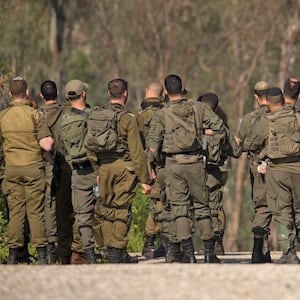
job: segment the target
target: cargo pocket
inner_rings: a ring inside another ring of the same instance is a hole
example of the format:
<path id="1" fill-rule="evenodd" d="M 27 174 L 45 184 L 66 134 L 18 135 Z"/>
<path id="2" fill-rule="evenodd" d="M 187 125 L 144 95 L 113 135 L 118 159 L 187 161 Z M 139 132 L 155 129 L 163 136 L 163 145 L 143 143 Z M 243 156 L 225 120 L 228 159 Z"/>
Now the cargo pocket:
<path id="1" fill-rule="evenodd" d="M 267 192 L 266 196 L 267 200 L 267 202 L 269 209 L 271 213 L 278 213 L 279 209 L 280 209 L 278 201 L 277 196 L 275 193 Z"/>

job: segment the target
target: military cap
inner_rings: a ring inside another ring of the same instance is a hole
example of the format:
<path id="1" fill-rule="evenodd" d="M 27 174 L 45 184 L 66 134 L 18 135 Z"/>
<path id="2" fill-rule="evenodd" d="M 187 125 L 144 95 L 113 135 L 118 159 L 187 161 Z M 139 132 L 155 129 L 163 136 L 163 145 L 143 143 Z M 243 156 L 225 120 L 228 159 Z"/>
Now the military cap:
<path id="1" fill-rule="evenodd" d="M 66 84 L 65 90 L 67 98 L 73 99 L 71 98 L 76 98 L 81 95 L 84 91 L 87 91 L 89 85 L 88 84 L 76 79 L 73 79 Z"/>
<path id="2" fill-rule="evenodd" d="M 258 81 L 255 85 L 254 90 L 256 91 L 260 91 L 269 89 L 269 87 L 270 87 L 268 82 L 264 81 Z"/>

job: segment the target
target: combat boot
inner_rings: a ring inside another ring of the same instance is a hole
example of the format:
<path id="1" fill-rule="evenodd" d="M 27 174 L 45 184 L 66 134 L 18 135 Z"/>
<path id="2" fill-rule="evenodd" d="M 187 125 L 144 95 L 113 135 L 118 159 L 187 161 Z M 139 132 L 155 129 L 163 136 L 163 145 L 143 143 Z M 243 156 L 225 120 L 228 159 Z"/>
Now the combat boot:
<path id="1" fill-rule="evenodd" d="M 253 250 L 252 254 L 251 263 L 266 263 L 266 259 L 264 254 L 263 253 L 263 238 L 254 237 L 254 241 Z"/>
<path id="2" fill-rule="evenodd" d="M 130 256 L 126 250 L 124 248 L 123 250 L 122 259 L 122 263 L 138 263 L 138 258 L 135 256 Z"/>
<path id="3" fill-rule="evenodd" d="M 196 263 L 196 259 L 194 253 L 194 248 L 193 243 L 191 238 L 184 240 L 181 243 L 183 251 L 183 255 L 182 262 L 185 263 Z"/>
<path id="4" fill-rule="evenodd" d="M 161 257 L 165 257 L 166 255 L 166 251 L 167 245 L 166 247 L 167 242 L 167 238 L 161 234 L 159 236 L 159 242 L 160 242 L 159 246 L 155 248 L 154 257 L 155 258 Z"/>
<path id="5" fill-rule="evenodd" d="M 166 258 L 166 262 L 169 263 L 182 262 L 183 254 L 180 247 L 180 243 L 173 243 L 169 242 L 167 249 Z"/>
<path id="6" fill-rule="evenodd" d="M 84 249 L 84 256 L 87 262 L 87 264 L 94 264 L 96 263 L 96 259 L 94 249 L 94 247 L 89 247 L 91 248 Z"/>
<path id="7" fill-rule="evenodd" d="M 155 241 L 155 235 L 146 235 L 145 241 L 142 253 L 143 257 L 144 256 L 148 259 L 154 258 L 155 250 L 154 239 Z"/>
<path id="8" fill-rule="evenodd" d="M 55 264 L 57 262 L 58 258 L 56 248 L 54 243 L 48 243 L 47 248 L 47 258 L 48 264 Z"/>
<path id="9" fill-rule="evenodd" d="M 299 264 L 300 262 L 295 250 L 296 249 L 289 249 L 287 253 L 282 255 L 275 263 L 280 264 Z"/>
<path id="10" fill-rule="evenodd" d="M 18 249 L 14 248 L 10 248 L 9 251 L 8 259 L 7 260 L 7 264 L 17 264 L 18 262 L 17 258 L 18 256 Z"/>
<path id="11" fill-rule="evenodd" d="M 122 263 L 123 261 L 123 250 L 121 249 L 116 248 L 112 247 L 108 247 L 107 250 L 107 257 L 108 263 Z"/>
<path id="12" fill-rule="evenodd" d="M 216 255 L 214 251 L 214 247 L 215 241 L 214 239 L 209 239 L 211 240 L 203 240 L 204 250 L 204 263 L 221 263 L 221 261 Z"/>
<path id="13" fill-rule="evenodd" d="M 271 255 L 270 250 L 269 238 L 269 234 L 265 234 L 263 238 L 263 254 L 265 258 L 265 262 L 268 263 L 272 263 Z"/>
<path id="14" fill-rule="evenodd" d="M 72 251 L 71 259 L 70 260 L 70 264 L 88 264 L 88 263 L 83 253 Z"/>
<path id="15" fill-rule="evenodd" d="M 38 264 L 41 265 L 47 265 L 47 250 L 46 246 L 42 247 L 38 247 L 36 248 L 38 256 Z"/>
<path id="16" fill-rule="evenodd" d="M 60 256 L 59 258 L 60 262 L 62 265 L 66 265 L 71 264 L 71 255 L 68 255 L 64 256 Z"/>
<path id="17" fill-rule="evenodd" d="M 223 240 L 224 232 L 215 232 L 215 243 L 214 248 L 216 256 L 217 255 L 225 255 L 224 247 L 223 244 Z"/>

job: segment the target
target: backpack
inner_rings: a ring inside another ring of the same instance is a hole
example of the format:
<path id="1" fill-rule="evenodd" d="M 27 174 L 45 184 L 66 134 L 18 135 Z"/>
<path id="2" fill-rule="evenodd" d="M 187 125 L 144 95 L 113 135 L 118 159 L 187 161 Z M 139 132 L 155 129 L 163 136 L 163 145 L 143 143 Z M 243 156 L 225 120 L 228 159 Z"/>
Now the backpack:
<path id="1" fill-rule="evenodd" d="M 85 144 L 86 149 L 93 152 L 97 154 L 112 152 L 116 152 L 120 153 L 124 152 L 127 148 L 122 147 L 122 143 L 118 135 L 118 123 L 122 115 L 126 114 L 127 110 L 123 109 L 118 111 L 108 108 L 102 107 L 95 107 L 91 112 L 87 121 L 88 127 Z"/>
<path id="2" fill-rule="evenodd" d="M 66 114 L 62 115 L 60 136 L 63 144 L 64 150 L 68 160 L 74 163 L 79 163 L 84 161 L 88 158 L 86 156 L 85 141 L 87 130 L 87 124 L 88 112 L 84 111 L 80 111 L 72 108 L 70 112 Z"/>
<path id="3" fill-rule="evenodd" d="M 274 159 L 292 157 L 300 155 L 300 114 L 296 113 L 291 109 L 287 109 L 284 107 L 279 114 L 273 115 L 268 115 L 268 143 L 266 148 L 267 154 L 263 151 L 270 159 Z"/>
<path id="4" fill-rule="evenodd" d="M 203 150 L 205 157 L 206 155 L 207 163 L 215 165 L 223 165 L 224 162 L 228 155 L 225 151 L 226 145 L 226 134 L 224 133 L 215 133 L 212 135 L 203 135 Z"/>
<path id="5" fill-rule="evenodd" d="M 177 105 L 168 105 L 162 108 L 165 116 L 165 132 L 163 146 L 163 152 L 176 154 L 177 153 L 191 152 L 202 149 L 202 131 L 203 109 L 201 103 L 197 103 L 191 100 L 185 101 Z"/>

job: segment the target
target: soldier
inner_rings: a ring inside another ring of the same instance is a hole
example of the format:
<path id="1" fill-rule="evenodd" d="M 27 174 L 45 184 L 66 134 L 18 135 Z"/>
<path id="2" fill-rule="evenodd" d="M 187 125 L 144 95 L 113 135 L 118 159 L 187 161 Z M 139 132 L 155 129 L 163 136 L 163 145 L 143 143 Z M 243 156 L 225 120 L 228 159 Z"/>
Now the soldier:
<path id="1" fill-rule="evenodd" d="M 31 243 L 37 250 L 39 264 L 47 264 L 47 254 L 46 250 L 47 240 L 45 229 L 44 210 L 44 194 L 46 185 L 44 164 L 41 149 L 47 151 L 51 151 L 54 141 L 44 119 L 35 109 L 31 107 L 31 103 L 28 99 L 28 95 L 27 82 L 21 77 L 15 77 L 10 84 L 10 95 L 12 100 L 9 107 L 1 112 L 0 117 L 0 130 L 6 167 L 2 187 L 3 194 L 6 196 L 9 209 L 8 244 L 9 251 L 8 264 L 17 264 L 17 252 L 18 247 L 22 247 L 24 243 L 24 226 L 27 215 L 31 234 Z"/>
<path id="2" fill-rule="evenodd" d="M 282 257 L 276 262 L 283 264 L 298 264 L 299 260 L 296 253 L 295 246 L 296 229 L 295 224 L 293 199 L 299 199 L 300 195 L 299 183 L 300 177 L 300 146 L 298 141 L 300 140 L 300 126 L 292 106 L 284 105 L 284 98 L 281 90 L 277 87 L 273 87 L 267 90 L 267 105 L 270 112 L 263 121 L 255 123 L 260 130 L 261 144 L 266 145 L 260 154 L 260 158 L 266 160 L 267 165 L 259 166 L 258 171 L 263 174 L 265 174 L 267 191 L 266 197 L 269 209 L 278 225 L 278 242 L 283 252 Z"/>
<path id="3" fill-rule="evenodd" d="M 87 106 L 86 101 L 87 84 L 79 80 L 75 79 L 68 82 L 65 88 L 66 98 L 71 102 L 71 108 L 70 112 L 63 115 L 60 126 L 60 132 L 64 150 L 64 154 L 72 169 L 71 185 L 72 191 L 72 202 L 75 216 L 76 228 L 79 234 L 86 261 L 90 264 L 96 263 L 96 259 L 94 251 L 94 238 L 92 226 L 93 215 L 95 200 L 93 189 L 97 181 L 97 173 L 88 157 L 84 144 L 87 131 L 87 120 L 90 110 Z"/>
<path id="4" fill-rule="evenodd" d="M 225 230 L 226 218 L 223 206 L 223 188 L 226 183 L 228 176 L 228 172 L 230 168 L 230 158 L 225 151 L 228 142 L 225 138 L 225 136 L 219 135 L 205 135 L 204 138 L 206 139 L 208 152 L 207 163 L 207 184 L 209 191 L 209 202 L 215 239 L 215 254 L 224 255 L 223 238 Z M 223 121 L 227 126 L 227 119 L 225 114 L 218 105 L 218 96 L 213 93 L 207 93 L 200 96 L 197 100 L 208 105 Z"/>
<path id="5" fill-rule="evenodd" d="M 145 241 L 142 253 L 146 258 L 151 258 L 165 256 L 165 248 L 166 242 L 161 233 L 162 229 L 162 218 L 163 204 L 160 200 L 160 187 L 156 177 L 159 172 L 164 172 L 163 167 L 163 159 L 162 161 L 154 166 L 149 166 L 153 169 L 155 179 L 149 196 L 151 201 L 149 214 L 147 219 L 145 228 L 146 234 Z M 137 119 L 143 143 L 144 149 L 147 150 L 146 142 L 150 122 L 153 112 L 161 108 L 163 99 L 163 87 L 161 83 L 157 82 L 152 82 L 145 88 L 145 98 L 141 104 L 142 109 L 137 116 Z M 157 248 L 155 245 L 155 239 L 158 234 L 160 240 L 160 244 Z M 158 176 L 159 179 L 162 176 Z"/>
<path id="6" fill-rule="evenodd" d="M 208 192 L 205 184 L 206 180 L 206 175 L 202 159 L 202 144 L 201 140 L 204 128 L 210 128 L 213 132 L 217 131 L 221 133 L 225 131 L 224 125 L 221 119 L 213 113 L 208 106 L 196 101 L 189 101 L 183 94 L 184 91 L 180 77 L 176 75 L 170 75 L 166 77 L 164 82 L 169 101 L 164 107 L 154 113 L 151 122 L 148 141 L 149 151 L 156 155 L 161 150 L 166 156 L 166 192 L 167 198 L 171 205 L 171 213 L 176 229 L 176 237 L 171 238 L 169 262 L 174 262 L 195 263 L 194 249 L 192 239 L 191 219 L 195 218 L 204 244 L 205 252 L 205 262 L 210 263 L 220 263 L 214 252 L 214 246 L 215 242 L 212 228 L 210 212 L 208 201 Z M 183 258 L 180 254 L 181 246 L 183 251 Z"/>
<path id="7" fill-rule="evenodd" d="M 248 158 L 250 162 L 250 176 L 252 191 L 252 198 L 254 205 L 254 217 L 252 221 L 252 231 L 254 235 L 254 242 L 251 263 L 266 263 L 271 262 L 270 249 L 269 245 L 270 225 L 272 216 L 267 204 L 266 195 L 265 175 L 258 173 L 257 169 L 261 162 L 259 158 L 259 154 L 263 147 L 257 138 L 259 131 L 257 133 L 254 129 L 255 124 L 265 117 L 268 111 L 266 96 L 269 85 L 266 81 L 260 81 L 255 84 L 254 91 L 254 96 L 259 108 L 257 108 L 243 117 L 238 134 L 243 151 L 247 152 Z"/>
<path id="8" fill-rule="evenodd" d="M 54 151 L 49 152 L 42 152 L 45 160 L 46 180 L 45 203 L 45 213 L 44 211 L 45 219 L 46 233 L 48 240 L 47 250 L 47 254 L 48 264 L 52 264 L 56 263 L 57 259 L 57 251 L 56 247 L 57 239 L 56 207 L 56 201 L 54 192 L 55 184 L 53 175 L 54 159 Z M 56 100 L 58 95 L 57 90 L 56 83 L 50 80 L 46 80 L 41 85 L 41 89 L 40 96 L 44 104 L 37 109 L 44 115 L 46 121 L 49 128 L 51 128 L 53 124 L 51 119 L 47 120 L 47 116 L 51 111 L 56 112 L 60 107 Z"/>
<path id="9" fill-rule="evenodd" d="M 101 212 L 103 217 L 102 230 L 104 244 L 107 248 L 107 257 L 109 263 L 138 263 L 137 259 L 128 255 L 126 250 L 127 242 L 127 237 L 131 221 L 131 206 L 134 199 L 138 182 L 140 182 L 144 194 L 148 194 L 152 188 L 148 185 L 149 179 L 146 158 L 142 144 L 136 119 L 132 114 L 128 113 L 125 107 L 128 96 L 128 85 L 126 81 L 122 79 L 113 79 L 108 84 L 108 94 L 110 98 L 110 104 L 108 108 L 105 112 L 115 114 L 117 118 L 117 135 L 116 139 L 117 143 L 111 150 L 98 154 L 99 172 L 99 178 L 100 182 L 99 189 L 99 197 L 101 201 Z"/>

